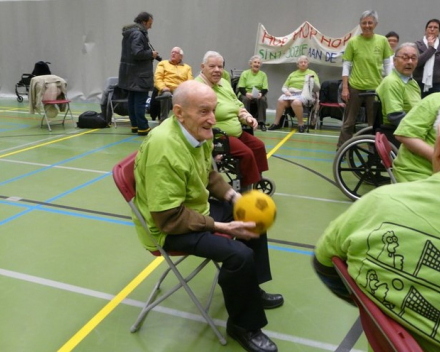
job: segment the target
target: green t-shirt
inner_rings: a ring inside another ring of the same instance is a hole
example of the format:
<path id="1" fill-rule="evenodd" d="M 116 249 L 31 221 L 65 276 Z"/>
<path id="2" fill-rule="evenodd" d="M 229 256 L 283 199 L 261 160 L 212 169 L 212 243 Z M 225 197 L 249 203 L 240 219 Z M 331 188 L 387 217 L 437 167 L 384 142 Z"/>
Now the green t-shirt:
<path id="1" fill-rule="evenodd" d="M 231 78 L 229 72 L 227 70 L 223 70 L 222 74 L 222 78 L 229 82 L 230 84 L 231 82 Z"/>
<path id="2" fill-rule="evenodd" d="M 207 189 L 209 174 L 212 168 L 212 141 L 207 141 L 197 148 L 192 146 L 184 135 L 175 117 L 173 116 L 164 121 L 159 127 L 153 129 L 142 143 L 136 158 L 135 164 L 136 196 L 134 202 L 145 218 L 151 233 L 162 246 L 167 235 L 157 228 L 149 212 L 157 212 L 163 211 L 178 207 L 182 204 L 187 207 L 203 215 L 209 215 L 209 205 L 208 201 L 209 193 Z M 149 239 L 144 229 L 134 215 L 133 219 L 140 241 L 149 250 L 156 250 L 155 246 Z"/>
<path id="3" fill-rule="evenodd" d="M 258 89 L 260 92 L 263 88 L 264 89 L 268 90 L 268 81 L 267 76 L 264 72 L 260 71 L 258 71 L 255 75 L 250 68 L 247 70 L 243 71 L 241 75 L 238 83 L 238 87 L 241 88 L 245 88 L 247 93 L 251 93 L 254 87 Z"/>
<path id="4" fill-rule="evenodd" d="M 406 114 L 410 111 L 412 107 L 416 105 L 421 99 L 420 87 L 414 79 L 410 79 L 406 84 L 402 79 L 401 75 L 394 69 L 393 69 L 390 75 L 384 78 L 376 90 L 376 91 L 380 98 L 382 106 L 383 122 L 387 125 L 389 122 L 386 116 L 391 113 L 404 111 Z"/>
<path id="5" fill-rule="evenodd" d="M 366 38 L 361 35 L 356 36 L 349 40 L 345 51 L 343 55 L 343 60 L 350 61 L 352 62 L 352 69 L 349 78 L 349 83 L 351 87 L 360 90 L 376 90 L 382 79 L 382 74 L 383 60 L 392 56 L 393 52 L 385 36 L 375 34 L 370 38 Z"/>
<path id="6" fill-rule="evenodd" d="M 212 87 L 217 96 L 217 104 L 215 112 L 216 121 L 217 121 L 215 126 L 226 132 L 229 136 L 240 137 L 243 132 L 241 124 L 238 118 L 239 110 L 244 107 L 243 103 L 238 99 L 231 86 L 228 82 L 221 78 L 220 82 Z M 207 84 L 200 75 L 194 79 L 198 81 Z"/>
<path id="7" fill-rule="evenodd" d="M 399 184 L 383 186 L 370 192 L 357 201 L 352 206 L 329 225 L 315 247 L 316 257 L 321 264 L 332 267 L 331 257 L 336 256 L 347 261 L 349 274 L 363 291 L 388 315 L 409 329 L 425 351 L 440 351 L 440 333 L 437 329 L 440 313 L 440 217 L 438 213 L 440 206 L 440 172 L 429 178 L 409 184 Z"/>
<path id="8" fill-rule="evenodd" d="M 438 118 L 440 106 L 440 93 L 433 93 L 428 96 L 410 110 L 410 112 L 404 117 L 395 131 L 394 135 L 421 139 L 431 146 L 434 146 L 436 138 L 436 132 L 434 124 Z M 402 143 L 399 149 L 398 154 L 393 163 L 393 172 L 398 182 L 408 182 L 426 178 L 432 174 L 432 162 L 412 152 Z"/>
<path id="9" fill-rule="evenodd" d="M 301 90 L 303 89 L 306 75 L 313 75 L 314 77 L 315 84 L 320 85 L 319 78 L 315 71 L 314 71 L 310 69 L 306 69 L 305 71 L 297 70 L 292 72 L 287 78 L 282 87 L 293 88 Z"/>

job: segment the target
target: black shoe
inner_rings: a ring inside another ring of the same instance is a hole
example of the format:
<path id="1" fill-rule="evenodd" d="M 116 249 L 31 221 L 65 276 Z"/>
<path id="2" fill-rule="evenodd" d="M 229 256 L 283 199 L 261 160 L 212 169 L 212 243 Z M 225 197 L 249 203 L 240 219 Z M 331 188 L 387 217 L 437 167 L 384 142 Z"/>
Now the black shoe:
<path id="1" fill-rule="evenodd" d="M 137 132 L 139 136 L 147 136 L 148 134 L 151 130 L 151 129 L 149 126 L 148 128 L 144 130 L 140 130 L 140 128 Z"/>
<path id="2" fill-rule="evenodd" d="M 246 330 L 235 325 L 228 320 L 227 325 L 227 334 L 237 341 L 246 351 L 253 352 L 277 352 L 278 350 L 276 344 L 266 335 L 260 329 L 254 330 Z"/>
<path id="3" fill-rule="evenodd" d="M 305 131 L 305 126 L 303 125 L 299 126 L 298 125 L 298 129 L 299 133 L 304 133 Z"/>
<path id="4" fill-rule="evenodd" d="M 267 129 L 266 125 L 263 123 L 259 125 L 261 126 L 260 127 L 261 131 L 266 131 Z"/>
<path id="5" fill-rule="evenodd" d="M 133 133 L 137 133 L 138 131 L 138 127 L 131 127 L 131 132 Z"/>
<path id="6" fill-rule="evenodd" d="M 265 309 L 271 309 L 279 307 L 283 305 L 284 301 L 283 296 L 280 294 L 273 294 L 267 293 L 263 290 L 260 289 L 261 298 L 262 300 L 264 310 Z"/>
<path id="7" fill-rule="evenodd" d="M 280 124 L 276 124 L 274 123 L 267 129 L 270 130 L 274 130 L 281 129 L 282 126 Z"/>

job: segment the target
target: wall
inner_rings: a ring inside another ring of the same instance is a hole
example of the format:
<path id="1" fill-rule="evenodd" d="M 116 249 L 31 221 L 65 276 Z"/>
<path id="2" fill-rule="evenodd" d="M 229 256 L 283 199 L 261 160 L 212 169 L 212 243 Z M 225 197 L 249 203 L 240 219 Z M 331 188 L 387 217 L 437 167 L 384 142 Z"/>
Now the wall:
<path id="1" fill-rule="evenodd" d="M 202 57 L 207 50 L 216 50 L 226 58 L 226 69 L 246 69 L 248 60 L 254 53 L 255 42 L 258 23 L 262 23 L 270 34 L 281 36 L 290 33 L 306 20 L 327 36 L 337 37 L 347 32 L 358 24 L 360 15 L 364 10 L 375 9 L 379 14 L 379 24 L 375 32 L 384 34 L 392 29 L 401 35 L 401 41 L 413 41 L 422 38 L 426 21 L 433 17 L 440 17 L 440 13 L 431 11 L 439 6 L 434 0 L 419 1 L 397 0 L 384 1 L 316 0 L 276 0 L 268 1 L 244 0 L 159 0 L 142 1 L 138 0 L 86 0 L 18 1 L 0 1 L 0 96 L 14 95 L 15 84 L 20 80 L 22 73 L 30 73 L 36 61 L 50 61 L 51 72 L 68 80 L 69 97 L 75 100 L 98 102 L 107 77 L 117 75 L 120 55 L 121 29 L 123 25 L 132 23 L 135 16 L 143 10 L 154 14 L 154 26 L 149 32 L 151 42 L 165 59 L 173 46 L 181 46 L 185 53 L 184 60 L 193 67 L 194 74 L 198 73 Z M 282 84 L 289 73 L 296 68 L 294 64 L 263 65 L 269 79 L 269 108 L 274 108 Z M 321 81 L 340 77 L 340 69 L 310 65 L 320 76 Z"/>

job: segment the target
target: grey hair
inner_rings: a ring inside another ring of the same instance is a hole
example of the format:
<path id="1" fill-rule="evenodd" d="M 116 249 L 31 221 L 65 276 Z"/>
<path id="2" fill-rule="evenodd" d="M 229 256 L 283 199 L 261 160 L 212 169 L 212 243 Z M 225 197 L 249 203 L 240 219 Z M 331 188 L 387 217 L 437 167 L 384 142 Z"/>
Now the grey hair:
<path id="1" fill-rule="evenodd" d="M 203 64 L 207 64 L 208 60 L 212 57 L 217 58 L 221 58 L 224 63 L 224 59 L 223 56 L 218 53 L 219 52 L 213 51 L 209 51 L 207 52 L 206 52 L 203 58 Z"/>
<path id="2" fill-rule="evenodd" d="M 305 61 L 309 62 L 309 58 L 305 55 L 302 55 L 297 58 L 297 62 L 301 60 L 307 60 Z"/>
<path id="3" fill-rule="evenodd" d="M 417 58 L 419 55 L 419 51 L 416 44 L 412 42 L 407 42 L 400 44 L 396 49 L 395 54 L 396 56 L 399 52 L 399 51 L 405 47 L 411 47 L 415 49 L 417 54 Z"/>
<path id="4" fill-rule="evenodd" d="M 373 17 L 375 24 L 379 23 L 378 22 L 378 15 L 376 11 L 372 10 L 368 10 L 363 12 L 360 18 L 360 22 L 367 17 Z"/>
<path id="5" fill-rule="evenodd" d="M 249 60 L 249 64 L 251 64 L 255 59 L 259 59 L 261 62 L 261 56 L 259 55 L 253 55 Z"/>

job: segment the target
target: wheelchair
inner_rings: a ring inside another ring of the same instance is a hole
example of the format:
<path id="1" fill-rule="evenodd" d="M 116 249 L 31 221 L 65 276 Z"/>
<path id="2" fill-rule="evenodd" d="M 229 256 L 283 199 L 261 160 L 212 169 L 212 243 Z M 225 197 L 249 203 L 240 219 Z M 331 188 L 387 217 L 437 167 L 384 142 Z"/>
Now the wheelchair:
<path id="1" fill-rule="evenodd" d="M 228 180 L 228 182 L 236 192 L 242 192 L 241 181 L 242 175 L 240 169 L 240 159 L 233 157 L 230 153 L 230 149 L 229 138 L 225 132 L 217 128 L 213 128 L 214 139 L 213 140 L 214 148 L 213 152 L 214 164 L 214 169 L 221 173 L 225 174 Z M 262 177 L 258 182 L 253 185 L 253 189 L 259 190 L 268 195 L 272 196 L 275 192 L 275 183 L 270 179 Z M 244 133 L 253 133 L 252 127 L 245 126 L 243 127 Z"/>
<path id="2" fill-rule="evenodd" d="M 393 160 L 397 155 L 399 144 L 393 135 L 395 128 L 396 127 L 382 124 L 382 109 L 380 101 L 376 93 L 373 91 L 360 94 L 363 96 L 371 96 L 373 95 L 377 97 L 374 106 L 375 121 L 373 126 L 369 126 L 362 129 L 340 147 L 337 152 L 333 162 L 333 173 L 334 179 L 338 187 L 346 196 L 352 200 L 356 200 L 370 191 L 375 188 L 385 184 L 390 184 L 391 180 L 387 171 L 383 164 L 375 146 L 375 135 L 377 131 L 384 133 L 390 142 Z"/>
<path id="3" fill-rule="evenodd" d="M 316 94 L 313 101 L 309 101 L 305 106 L 303 103 L 303 119 L 305 120 L 304 125 L 306 129 L 304 130 L 308 133 L 311 127 L 312 129 L 315 128 L 318 119 L 319 105 L 319 98 Z M 292 128 L 293 128 L 295 114 L 291 106 L 290 106 L 285 109 L 283 114 L 280 120 L 280 124 L 282 128 L 289 126 L 289 120 Z"/>

